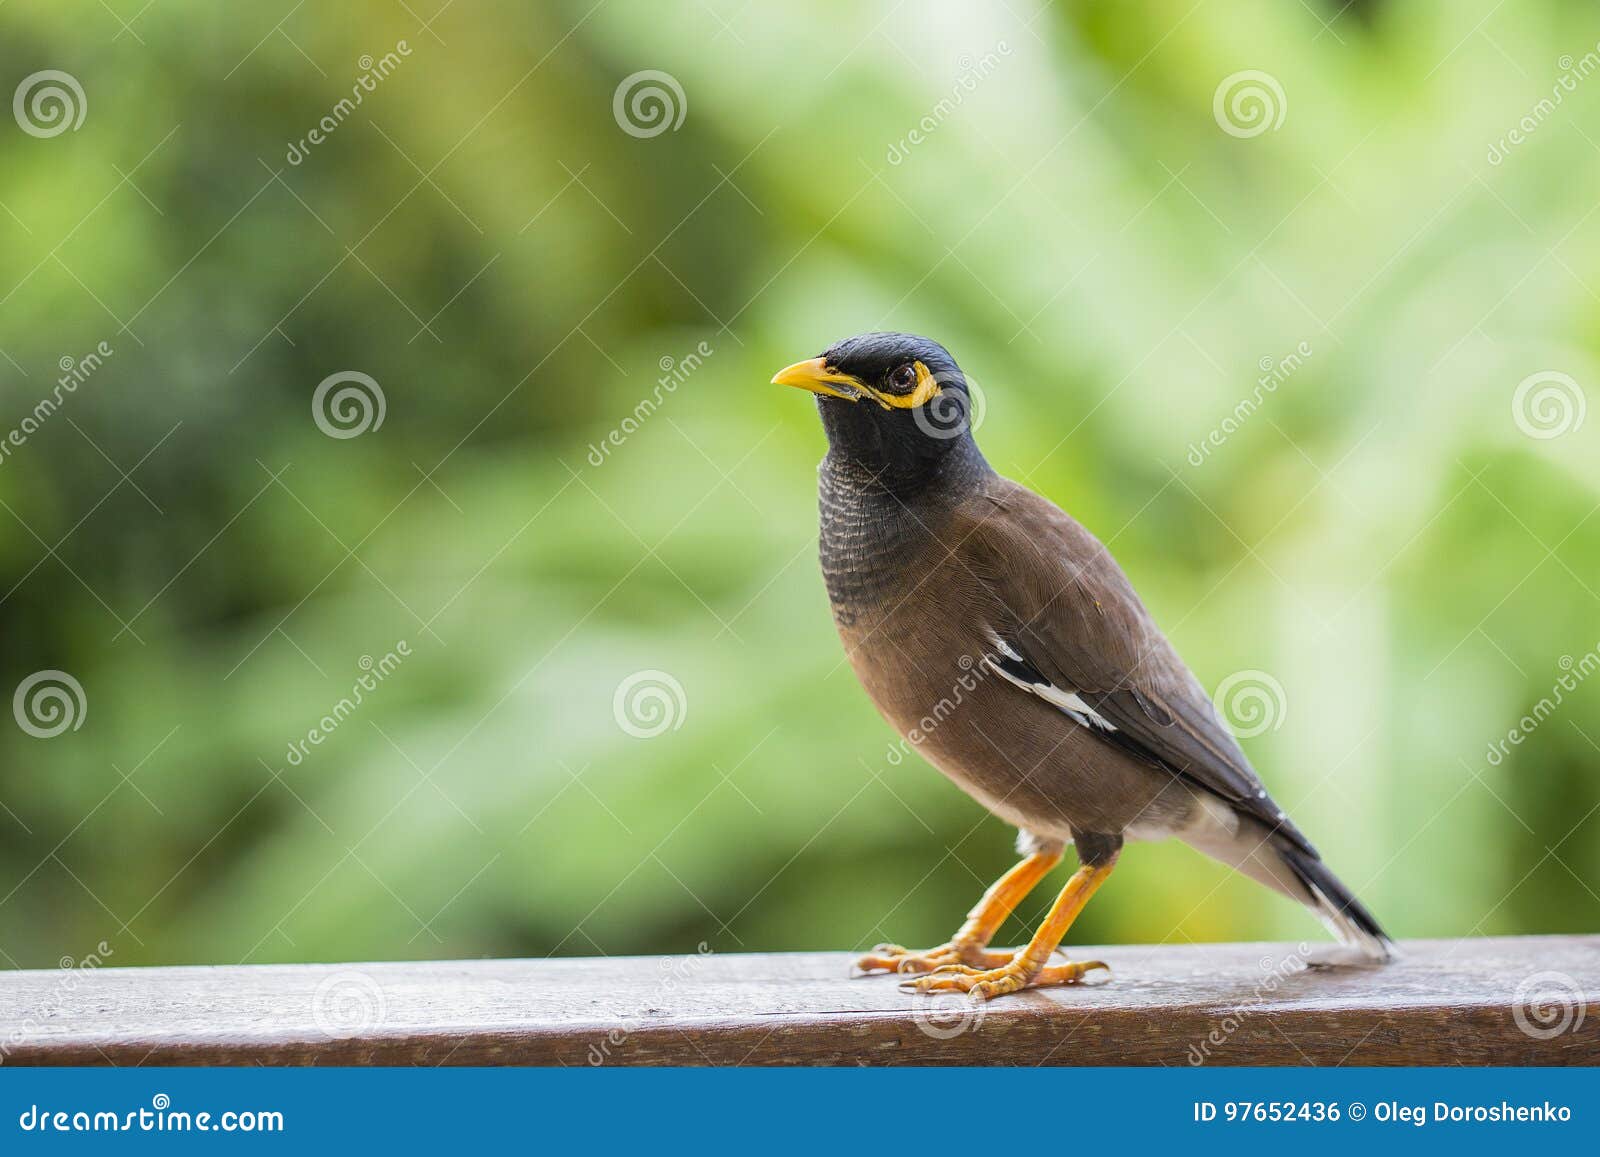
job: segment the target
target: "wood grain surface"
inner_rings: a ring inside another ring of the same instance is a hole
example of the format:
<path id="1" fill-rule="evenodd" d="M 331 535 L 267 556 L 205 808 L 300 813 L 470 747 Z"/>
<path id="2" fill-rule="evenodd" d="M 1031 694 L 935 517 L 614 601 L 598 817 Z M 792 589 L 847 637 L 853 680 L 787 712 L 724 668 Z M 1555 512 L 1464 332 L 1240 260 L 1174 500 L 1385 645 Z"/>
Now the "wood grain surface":
<path id="1" fill-rule="evenodd" d="M 0 1057 L 6 1064 L 763 1065 L 802 1064 L 1231 1065 L 1600 1064 L 1600 936 L 1408 941 L 1400 961 L 1379 969 L 1305 964 L 1327 948 L 1276 944 L 1084 947 L 1075 956 L 1107 960 L 1115 972 L 1107 982 L 1023 993 L 973 1007 L 958 997 L 933 1000 L 901 992 L 891 976 L 851 978 L 845 954 L 791 954 L 31 971 L 0 972 Z"/>

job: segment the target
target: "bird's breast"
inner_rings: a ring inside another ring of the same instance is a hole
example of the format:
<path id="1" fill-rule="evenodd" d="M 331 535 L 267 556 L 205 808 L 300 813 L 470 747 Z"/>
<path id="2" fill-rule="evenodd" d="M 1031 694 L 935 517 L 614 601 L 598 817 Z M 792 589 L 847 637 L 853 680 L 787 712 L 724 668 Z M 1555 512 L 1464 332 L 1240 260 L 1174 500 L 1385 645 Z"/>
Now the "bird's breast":
<path id="1" fill-rule="evenodd" d="M 819 473 L 819 552 L 821 568 L 835 619 L 842 633 L 853 627 L 872 631 L 924 590 L 929 576 L 929 560 L 936 555 L 940 529 L 949 517 L 936 505 L 896 495 L 874 485 L 872 476 L 847 463 L 839 464 L 826 459 Z"/>

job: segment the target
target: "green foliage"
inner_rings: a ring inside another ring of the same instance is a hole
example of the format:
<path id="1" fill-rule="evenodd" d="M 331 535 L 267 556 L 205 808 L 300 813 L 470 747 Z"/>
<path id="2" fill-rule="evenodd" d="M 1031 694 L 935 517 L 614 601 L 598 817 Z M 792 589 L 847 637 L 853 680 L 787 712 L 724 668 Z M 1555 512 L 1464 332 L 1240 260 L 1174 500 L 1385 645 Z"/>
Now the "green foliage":
<path id="1" fill-rule="evenodd" d="M 1598 916 L 1600 687 L 1582 684 L 1500 762 L 1487 754 L 1600 638 L 1600 420 L 1539 440 L 1512 420 L 1518 382 L 1557 370 L 1594 396 L 1600 295 L 1600 81 L 1586 76 L 1496 164 L 1488 153 L 1596 44 L 1580 5 L 1429 1 L 1334 17 L 1340 4 L 960 6 L 663 4 L 444 5 L 303 6 L 293 12 L 164 0 L 119 25 L 99 3 L 13 0 L 0 9 L 0 75 L 9 90 L 44 68 L 74 75 L 88 98 L 82 127 L 46 138 L 0 122 L 0 436 L 103 341 L 114 351 L 0 466 L 0 689 L 59 668 L 85 689 L 83 725 L 49 740 L 0 726 L 0 960 L 38 967 L 109 944 L 114 964 L 825 948 L 940 941 L 1010 857 L 1011 833 L 915 758 L 894 762 L 891 735 L 844 666 L 814 562 L 814 467 L 823 439 L 805 398 L 765 384 L 774 369 L 858 330 L 900 328 L 942 339 L 987 395 L 980 441 L 996 466 L 1056 499 L 1108 542 L 1205 684 L 1260 669 L 1285 688 L 1279 724 L 1245 744 L 1270 787 L 1398 936 L 1586 930 Z M 1089 942 L 1317 937 L 1309 917 L 1180 846 L 1136 847 L 1074 935 Z M 1250 138 L 1223 132 L 1212 105 L 1222 78 L 1249 68 L 1272 74 L 1287 104 L 1283 125 Z M 681 128 L 639 138 L 613 119 L 613 92 L 643 68 L 670 72 L 688 101 Z M 313 391 L 340 370 L 370 374 L 386 399 L 382 427 L 340 440 L 313 422 Z M 684 691 L 678 726 L 646 740 L 617 726 L 613 694 L 639 670 L 667 671 Z M 402 639 L 412 653 L 297 763 L 288 753 Z M 287 154 L 402 39 L 410 53 L 294 165 Z M 1304 343 L 1311 352 L 1271 390 L 1257 379 Z M 1228 422 L 1237 426 L 1195 464 L 1190 450 Z"/>

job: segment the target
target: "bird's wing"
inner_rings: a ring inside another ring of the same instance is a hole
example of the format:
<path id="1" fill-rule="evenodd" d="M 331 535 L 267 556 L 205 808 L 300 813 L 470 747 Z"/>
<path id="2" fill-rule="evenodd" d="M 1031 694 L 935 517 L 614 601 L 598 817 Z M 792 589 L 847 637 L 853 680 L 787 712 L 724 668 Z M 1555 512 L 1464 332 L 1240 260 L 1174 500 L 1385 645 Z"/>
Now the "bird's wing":
<path id="1" fill-rule="evenodd" d="M 1048 700 L 1099 736 L 1209 791 L 1315 854 L 1311 846 L 1271 799 L 1232 734 L 1222 725 L 1209 697 L 1148 614 L 1120 567 L 1096 538 L 1053 504 L 1014 482 L 999 480 L 969 507 L 971 522 L 960 529 L 962 560 L 998 601 L 1002 621 L 992 624 L 999 672 Z"/>

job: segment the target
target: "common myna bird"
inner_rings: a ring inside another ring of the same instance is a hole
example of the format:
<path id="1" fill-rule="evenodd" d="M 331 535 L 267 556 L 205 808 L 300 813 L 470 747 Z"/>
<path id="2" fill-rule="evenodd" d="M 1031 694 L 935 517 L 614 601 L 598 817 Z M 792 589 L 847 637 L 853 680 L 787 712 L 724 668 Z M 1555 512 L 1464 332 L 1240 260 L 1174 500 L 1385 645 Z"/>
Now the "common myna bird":
<path id="1" fill-rule="evenodd" d="M 923 952 L 883 944 L 858 962 L 862 969 L 928 974 L 908 982 L 922 992 L 956 988 L 986 998 L 1034 986 L 1077 982 L 1101 961 L 1048 963 L 1079 912 L 1111 872 L 1125 841 L 1176 837 L 1309 907 L 1344 944 L 1374 963 L 1388 959 L 1392 944 L 1374 917 L 1334 874 L 1270 796 L 1203 689 L 1151 618 L 1119 566 L 1098 539 L 1052 503 L 991 469 L 971 435 L 969 384 L 947 350 L 930 339 L 898 333 L 867 333 L 779 371 L 772 382 L 813 391 L 829 445 L 820 468 L 820 560 L 834 617 L 851 665 L 876 707 L 916 750 L 994 814 L 1019 828 L 1019 863 L 990 888 L 949 942 Z M 990 952 L 988 943 L 1017 904 L 1061 860 L 1065 845 L 1074 844 L 1079 865 L 1027 946 L 1018 952 Z"/>

